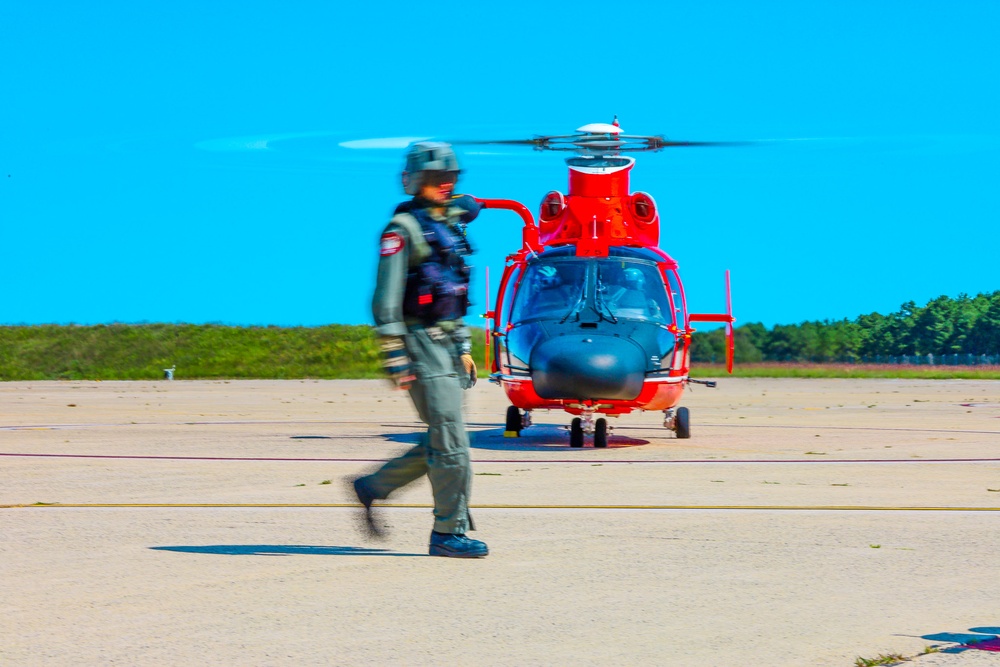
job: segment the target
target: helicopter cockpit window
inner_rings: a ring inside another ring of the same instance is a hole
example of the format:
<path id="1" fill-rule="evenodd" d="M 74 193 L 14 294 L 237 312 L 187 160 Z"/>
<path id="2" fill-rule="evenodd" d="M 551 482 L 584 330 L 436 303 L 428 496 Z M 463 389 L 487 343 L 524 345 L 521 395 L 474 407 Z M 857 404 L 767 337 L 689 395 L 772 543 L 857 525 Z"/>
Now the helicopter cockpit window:
<path id="1" fill-rule="evenodd" d="M 673 321 L 664 283 L 657 266 L 653 263 L 615 259 L 598 261 L 597 270 L 597 294 L 606 310 L 616 318 L 632 319 L 666 324 Z"/>
<path id="2" fill-rule="evenodd" d="M 562 318 L 573 304 L 578 302 L 583 292 L 586 275 L 586 265 L 580 262 L 540 261 L 529 265 L 521 282 L 510 319 L 515 322 L 538 318 Z"/>

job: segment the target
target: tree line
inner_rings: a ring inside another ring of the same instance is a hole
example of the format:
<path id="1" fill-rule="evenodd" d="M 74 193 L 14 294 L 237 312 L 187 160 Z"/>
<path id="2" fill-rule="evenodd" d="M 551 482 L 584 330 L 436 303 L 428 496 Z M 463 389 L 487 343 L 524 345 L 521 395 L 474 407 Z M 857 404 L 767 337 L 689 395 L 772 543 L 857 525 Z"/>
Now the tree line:
<path id="1" fill-rule="evenodd" d="M 759 323 L 750 323 L 735 328 L 736 359 L 741 362 L 783 361 L 806 362 L 852 362 L 869 361 L 884 357 L 963 355 L 1000 355 L 1000 291 L 973 297 L 961 293 L 957 298 L 941 296 L 920 307 L 912 301 L 902 304 L 898 311 L 885 315 L 873 313 L 853 319 L 810 321 L 789 325 L 776 325 L 770 329 Z M 692 341 L 692 360 L 698 362 L 721 362 L 725 357 L 724 329 L 696 333 Z"/>

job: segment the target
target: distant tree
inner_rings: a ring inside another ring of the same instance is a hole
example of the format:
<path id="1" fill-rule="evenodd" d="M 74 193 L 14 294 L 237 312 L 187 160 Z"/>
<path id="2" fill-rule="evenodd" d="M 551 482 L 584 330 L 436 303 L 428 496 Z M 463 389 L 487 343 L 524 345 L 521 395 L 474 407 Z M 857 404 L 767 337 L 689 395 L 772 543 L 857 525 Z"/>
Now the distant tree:
<path id="1" fill-rule="evenodd" d="M 931 301 L 915 315 L 911 329 L 911 337 L 914 353 L 918 355 L 925 355 L 929 354 L 940 355 L 946 353 L 948 341 L 953 337 L 955 322 L 955 302 L 944 295 Z"/>
<path id="2" fill-rule="evenodd" d="M 963 293 L 954 299 L 942 295 L 921 307 L 911 300 L 902 304 L 898 311 L 885 315 L 875 312 L 849 320 L 808 321 L 793 325 L 777 324 L 769 330 L 761 323 L 752 323 L 735 328 L 736 360 L 741 361 L 851 361 L 908 355 L 1000 354 L 1000 290 L 991 294 L 980 294 L 973 298 Z M 721 361 L 725 358 L 724 330 L 694 333 L 693 361 Z"/>
<path id="3" fill-rule="evenodd" d="M 749 323 L 741 326 L 736 329 L 746 342 L 760 352 L 764 349 L 769 337 L 769 333 L 764 325 L 759 323 Z"/>
<path id="4" fill-rule="evenodd" d="M 952 335 L 946 343 L 948 353 L 971 353 L 972 351 L 969 345 L 969 338 L 977 322 L 988 310 L 990 306 L 990 296 L 983 294 L 978 294 L 974 299 L 963 293 L 956 299 L 956 307 L 954 315 L 954 326 Z"/>
<path id="5" fill-rule="evenodd" d="M 986 354 L 991 355 L 1000 354 L 1000 290 L 988 296 L 989 305 L 986 310 L 977 320 L 971 328 L 965 344 L 967 352 L 978 355 Z"/>
<path id="6" fill-rule="evenodd" d="M 914 330 L 915 320 L 919 315 L 921 310 L 912 300 L 901 305 L 900 310 L 888 316 L 886 326 L 887 333 L 893 338 L 894 342 L 891 354 L 898 355 L 916 355 L 916 344 L 914 338 Z"/>

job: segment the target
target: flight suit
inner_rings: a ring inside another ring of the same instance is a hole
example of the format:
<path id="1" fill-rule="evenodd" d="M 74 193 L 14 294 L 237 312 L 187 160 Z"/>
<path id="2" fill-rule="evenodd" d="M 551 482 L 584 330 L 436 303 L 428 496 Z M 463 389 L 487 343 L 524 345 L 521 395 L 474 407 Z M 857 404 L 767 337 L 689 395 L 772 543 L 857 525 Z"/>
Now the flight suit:
<path id="1" fill-rule="evenodd" d="M 361 480 L 378 499 L 386 499 L 392 492 L 427 474 L 431 484 L 434 498 L 434 532 L 460 534 L 474 529 L 468 507 L 472 477 L 468 435 L 466 431 L 462 409 L 462 390 L 471 386 L 472 382 L 459 357 L 471 351 L 469 331 L 461 318 L 430 323 L 404 316 L 403 303 L 409 269 L 418 265 L 431 255 L 431 248 L 424 239 L 420 224 L 411 214 L 404 212 L 394 216 L 383 233 L 373 308 L 376 331 L 380 336 L 402 336 L 415 379 L 408 389 L 420 419 L 429 426 L 419 443 L 401 456 L 387 462 L 377 471 Z M 445 222 L 453 233 L 464 235 L 464 227 L 459 223 L 464 210 L 449 206 L 444 217 L 431 215 L 437 221 Z"/>

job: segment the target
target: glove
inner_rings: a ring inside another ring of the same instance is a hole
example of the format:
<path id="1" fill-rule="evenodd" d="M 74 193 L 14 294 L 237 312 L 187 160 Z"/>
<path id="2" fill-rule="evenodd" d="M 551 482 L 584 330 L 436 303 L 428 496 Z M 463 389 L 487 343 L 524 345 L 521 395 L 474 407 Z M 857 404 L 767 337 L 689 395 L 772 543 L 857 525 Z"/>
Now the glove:
<path id="1" fill-rule="evenodd" d="M 469 378 L 470 387 L 475 385 L 477 380 L 477 368 L 471 354 L 463 354 L 459 357 L 462 363 L 465 371 Z"/>
<path id="2" fill-rule="evenodd" d="M 411 369 L 410 363 L 402 336 L 385 336 L 380 338 L 379 344 L 383 359 L 383 366 L 391 381 L 400 389 L 408 389 L 415 379 Z"/>
<path id="3" fill-rule="evenodd" d="M 470 195 L 454 195 L 449 205 L 463 210 L 463 212 L 459 217 L 460 221 L 464 223 L 470 223 L 477 217 L 483 206 Z"/>

